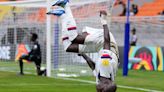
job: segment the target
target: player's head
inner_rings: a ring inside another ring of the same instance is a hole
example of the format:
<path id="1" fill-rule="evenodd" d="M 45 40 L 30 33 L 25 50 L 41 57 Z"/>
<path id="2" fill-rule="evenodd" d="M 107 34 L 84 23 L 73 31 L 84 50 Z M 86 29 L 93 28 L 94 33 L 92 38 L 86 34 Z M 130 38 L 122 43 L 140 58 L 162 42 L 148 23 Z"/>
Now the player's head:
<path id="1" fill-rule="evenodd" d="M 97 91 L 100 92 L 116 92 L 117 87 L 116 84 L 112 81 L 108 79 L 103 79 L 105 78 L 101 79 L 100 83 L 97 85 L 96 86 Z"/>
<path id="2" fill-rule="evenodd" d="M 32 41 L 36 41 L 38 37 L 39 36 L 35 33 L 31 33 L 31 37 L 30 40 Z"/>
<path id="3" fill-rule="evenodd" d="M 136 34 L 136 29 L 134 27 L 132 30 L 132 34 Z"/>
<path id="4" fill-rule="evenodd" d="M 104 85 L 103 92 L 116 92 L 117 87 L 115 83 L 112 81 L 111 81 L 107 83 L 105 87 Z"/>

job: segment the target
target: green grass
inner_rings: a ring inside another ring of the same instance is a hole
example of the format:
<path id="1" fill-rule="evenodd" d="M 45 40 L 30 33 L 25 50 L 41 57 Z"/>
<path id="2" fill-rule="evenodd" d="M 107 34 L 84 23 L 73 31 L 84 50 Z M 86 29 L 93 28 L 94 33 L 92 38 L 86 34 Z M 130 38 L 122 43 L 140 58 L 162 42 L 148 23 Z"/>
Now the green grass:
<path id="1" fill-rule="evenodd" d="M 15 73 L 19 70 L 17 63 L 5 62 L 0 62 L 0 92 L 96 92 L 95 88 L 95 84 L 83 82 L 68 80 L 56 78 L 49 78 L 45 77 L 37 76 L 33 74 L 27 74 L 23 76 L 19 76 Z M 120 68 L 117 74 L 116 81 L 116 82 L 118 85 L 125 86 L 135 87 L 147 89 L 152 90 L 157 90 L 162 91 L 164 92 L 164 88 L 163 86 L 164 82 L 163 77 L 164 79 L 164 72 L 150 71 L 139 71 L 131 70 L 130 69 L 129 74 L 127 77 L 123 77 L 122 75 L 122 71 Z M 118 88 L 117 92 L 146 92 L 140 90 L 118 87 Z M 87 77 L 82 76 L 84 77 L 71 78 L 74 79 L 83 80 L 92 81 L 94 82 L 95 81 L 94 77 L 90 76 L 85 76 Z M 33 73 L 35 73 L 33 64 L 26 64 L 25 69 L 25 71 Z M 14 71 L 14 72 L 6 72 L 8 71 Z"/>
<path id="2" fill-rule="evenodd" d="M 59 79 L 49 78 L 43 77 L 39 77 L 34 75 L 30 75 L 20 76 L 15 75 L 15 73 L 7 72 L 0 72 L 0 92 L 94 92 L 95 87 L 94 86 L 94 85 L 83 83 L 78 82 L 74 81 L 70 81 Z M 84 91 L 78 91 L 82 89 Z"/>

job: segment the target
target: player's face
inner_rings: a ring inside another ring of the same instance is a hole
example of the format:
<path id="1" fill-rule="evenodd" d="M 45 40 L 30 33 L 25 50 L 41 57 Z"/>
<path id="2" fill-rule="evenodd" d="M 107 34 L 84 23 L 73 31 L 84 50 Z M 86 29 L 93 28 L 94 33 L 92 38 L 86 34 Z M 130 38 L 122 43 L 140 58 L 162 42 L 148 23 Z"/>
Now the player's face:
<path id="1" fill-rule="evenodd" d="M 32 36 L 31 35 L 30 39 L 32 42 L 35 41 L 34 37 Z"/>

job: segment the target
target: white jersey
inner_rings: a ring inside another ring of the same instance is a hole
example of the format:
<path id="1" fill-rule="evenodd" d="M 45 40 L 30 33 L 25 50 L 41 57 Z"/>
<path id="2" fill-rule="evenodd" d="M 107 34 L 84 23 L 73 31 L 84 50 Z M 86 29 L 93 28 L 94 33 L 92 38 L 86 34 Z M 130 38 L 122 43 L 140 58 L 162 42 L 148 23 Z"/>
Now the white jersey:
<path id="1" fill-rule="evenodd" d="M 104 38 L 104 33 L 103 29 L 98 29 L 89 27 L 85 27 L 82 32 L 87 32 L 89 34 L 86 38 L 84 44 L 87 45 L 82 48 L 81 46 L 81 51 L 79 52 L 91 52 L 89 53 L 94 52 L 98 52 L 103 48 Z M 111 43 L 110 41 L 111 47 L 111 51 L 113 51 L 117 56 L 118 57 L 119 57 L 118 52 L 119 54 L 118 50 L 118 47 L 115 39 L 114 38 L 113 34 L 110 32 L 110 37 Z M 92 46 L 92 48 L 88 48 L 91 47 Z M 88 46 L 90 47 L 87 47 Z"/>
<path id="2" fill-rule="evenodd" d="M 104 33 L 103 29 L 98 29 L 89 27 L 85 27 L 82 31 L 83 32 L 87 32 L 88 34 L 85 40 L 84 44 L 79 44 L 79 52 L 82 53 L 90 53 L 99 52 L 103 47 L 104 39 L 104 35 L 103 31 Z M 110 37 L 111 43 L 110 41 L 111 47 L 111 51 L 116 54 L 116 55 L 119 59 L 119 56 L 118 47 L 116 42 L 114 38 L 112 33 L 110 31 Z M 65 51 L 69 46 L 70 46 L 72 42 L 71 41 L 69 38 L 70 38 L 67 33 L 68 32 L 64 32 L 62 34 L 62 38 Z M 64 28 L 63 30 L 65 30 Z M 73 33 L 73 30 L 72 31 Z"/>
<path id="3" fill-rule="evenodd" d="M 73 15 L 70 7 L 69 4 L 66 4 L 65 8 L 64 6 L 65 13 L 60 16 L 62 28 L 62 42 L 65 50 L 67 50 L 70 45 L 71 45 L 73 40 L 78 36 L 78 32 L 76 28 L 76 23 L 74 17 L 73 19 Z M 85 53 L 89 52 L 87 53 L 97 52 L 101 49 L 102 49 L 104 41 L 103 29 L 97 29 L 89 27 L 85 27 L 82 31 L 83 32 L 87 32 L 89 34 L 86 38 L 84 44 L 79 44 L 79 52 L 81 53 Z M 112 34 L 113 33 L 110 33 L 111 45 L 111 51 L 113 51 L 118 57 L 118 48 L 115 40 Z"/>
<path id="4" fill-rule="evenodd" d="M 101 76 L 107 78 L 111 78 L 112 81 L 114 81 L 114 77 L 116 74 L 116 73 L 118 66 L 118 62 L 119 61 L 115 60 L 116 56 L 115 53 L 111 52 L 113 51 L 107 50 L 101 50 L 99 54 L 99 58 L 97 62 L 96 61 L 96 66 L 94 72 L 95 77 L 96 75 L 96 82 L 99 83 L 99 76 Z"/>

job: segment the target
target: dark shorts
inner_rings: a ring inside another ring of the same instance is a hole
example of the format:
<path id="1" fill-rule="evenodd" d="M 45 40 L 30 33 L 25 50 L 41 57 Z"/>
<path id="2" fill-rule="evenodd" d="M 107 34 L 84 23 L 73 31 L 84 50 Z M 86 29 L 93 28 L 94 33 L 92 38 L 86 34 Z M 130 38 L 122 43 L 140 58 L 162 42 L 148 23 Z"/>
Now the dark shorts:
<path id="1" fill-rule="evenodd" d="M 27 60 L 31 62 L 33 62 L 38 66 L 42 65 L 41 64 L 41 57 L 39 56 L 33 56 L 27 55 L 23 55 L 19 58 L 22 60 L 22 59 Z"/>

